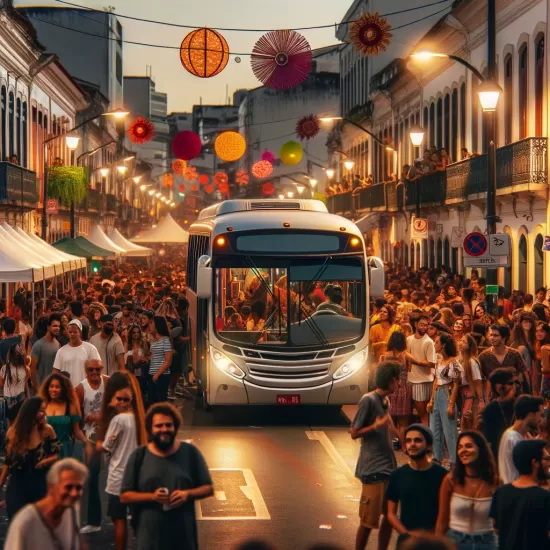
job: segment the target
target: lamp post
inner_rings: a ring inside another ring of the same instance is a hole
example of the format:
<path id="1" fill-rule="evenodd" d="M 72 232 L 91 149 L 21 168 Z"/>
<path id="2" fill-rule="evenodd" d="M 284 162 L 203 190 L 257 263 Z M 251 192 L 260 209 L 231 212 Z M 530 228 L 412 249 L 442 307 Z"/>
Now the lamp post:
<path id="1" fill-rule="evenodd" d="M 43 143 L 43 195 L 42 218 L 42 239 L 46 240 L 48 223 L 47 218 L 47 214 L 48 182 L 48 144 L 58 139 L 65 138 L 66 140 L 67 147 L 72 150 L 76 149 L 80 138 L 76 136 L 71 136 L 70 134 L 102 116 L 113 116 L 117 119 L 122 119 L 130 113 L 121 109 L 114 109 L 116 110 L 97 115 L 88 119 L 68 130 L 67 135 L 57 135 L 47 139 Z"/>

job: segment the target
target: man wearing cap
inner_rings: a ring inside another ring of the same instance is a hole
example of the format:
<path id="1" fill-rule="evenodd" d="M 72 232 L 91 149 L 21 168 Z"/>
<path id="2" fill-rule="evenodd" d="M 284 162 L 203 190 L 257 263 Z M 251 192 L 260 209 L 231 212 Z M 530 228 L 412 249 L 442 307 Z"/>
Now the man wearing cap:
<path id="1" fill-rule="evenodd" d="M 431 453 L 433 442 L 433 435 L 429 427 L 420 423 L 410 425 L 405 432 L 405 452 L 409 459 L 409 463 L 400 467 L 391 473 L 386 496 L 388 503 L 387 519 L 392 526 L 399 534 L 398 543 L 398 548 L 405 539 L 419 531 L 434 531 L 436 524 L 438 513 L 439 492 L 442 481 L 448 472 L 444 467 L 432 462 Z M 400 513 L 398 517 L 397 511 L 400 506 Z"/>
<path id="2" fill-rule="evenodd" d="M 104 366 L 106 375 L 110 376 L 118 370 L 125 370 L 124 357 L 124 346 L 119 335 L 114 332 L 114 320 L 112 314 L 105 314 L 100 317 L 100 323 L 101 331 L 95 335 L 90 339 L 90 343 L 94 345 L 98 351 Z"/>
<path id="3" fill-rule="evenodd" d="M 86 377 L 85 370 L 85 364 L 87 360 L 95 359 L 100 360 L 101 358 L 97 349 L 93 344 L 86 342 L 82 340 L 82 323 L 77 319 L 73 319 L 68 325 L 69 343 L 60 348 L 55 358 L 53 369 L 62 372 L 67 372 L 74 386 L 78 384 Z"/>

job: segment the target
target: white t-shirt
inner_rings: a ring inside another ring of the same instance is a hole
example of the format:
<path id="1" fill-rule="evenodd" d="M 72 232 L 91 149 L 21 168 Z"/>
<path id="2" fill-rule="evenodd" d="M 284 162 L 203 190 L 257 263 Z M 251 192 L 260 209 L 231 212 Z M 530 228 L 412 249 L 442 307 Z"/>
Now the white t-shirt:
<path id="1" fill-rule="evenodd" d="M 13 519 L 9 527 L 4 548 L 11 550 L 58 550 L 50 532 L 39 515 L 34 505 L 30 504 L 20 510 Z M 78 533 L 78 514 L 69 508 L 64 511 L 60 525 L 53 529 L 55 535 L 61 544 L 63 549 L 80 549 Z M 77 522 L 76 527 L 73 521 Z"/>
<path id="2" fill-rule="evenodd" d="M 134 414 L 132 413 L 123 413 L 115 416 L 111 421 L 107 430 L 103 444 L 104 449 L 110 453 L 107 481 L 105 492 L 114 495 L 119 495 L 125 468 L 130 455 L 137 447 L 137 442 L 136 437 L 137 431 Z"/>
<path id="3" fill-rule="evenodd" d="M 68 344 L 60 348 L 56 355 L 53 367 L 61 372 L 69 372 L 71 381 L 75 387 L 86 377 L 85 370 L 85 362 L 88 360 L 102 360 L 96 347 L 87 342 L 82 342 L 82 345 L 74 347 Z"/>
<path id="4" fill-rule="evenodd" d="M 509 427 L 502 435 L 499 446 L 498 463 L 500 477 L 502 478 L 504 484 L 512 483 L 515 480 L 519 478 L 519 474 L 513 462 L 513 449 L 523 438 L 521 434 Z"/>
<path id="5" fill-rule="evenodd" d="M 420 361 L 427 361 L 434 364 L 437 364 L 437 355 L 435 351 L 434 343 L 430 337 L 426 334 L 421 338 L 416 338 L 415 334 L 407 337 L 407 351 L 416 359 Z M 411 383 L 422 383 L 433 382 L 434 378 L 433 370 L 425 367 L 420 367 L 417 365 L 411 365 L 411 369 L 408 374 L 408 381 Z"/>

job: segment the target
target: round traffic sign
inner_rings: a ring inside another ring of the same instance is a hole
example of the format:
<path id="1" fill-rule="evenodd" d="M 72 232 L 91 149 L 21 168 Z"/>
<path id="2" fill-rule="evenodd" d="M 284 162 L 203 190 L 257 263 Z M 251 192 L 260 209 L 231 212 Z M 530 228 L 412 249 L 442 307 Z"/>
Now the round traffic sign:
<path id="1" fill-rule="evenodd" d="M 487 251 L 488 243 L 486 237 L 482 233 L 476 232 L 472 232 L 465 237 L 463 245 L 464 251 L 468 256 L 477 257 L 483 255 Z"/>

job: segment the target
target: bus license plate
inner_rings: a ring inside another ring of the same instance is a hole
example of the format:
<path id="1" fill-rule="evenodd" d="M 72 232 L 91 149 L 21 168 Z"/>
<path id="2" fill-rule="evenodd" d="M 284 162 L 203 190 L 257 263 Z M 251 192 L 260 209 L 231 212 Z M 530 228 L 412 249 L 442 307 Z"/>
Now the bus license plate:
<path id="1" fill-rule="evenodd" d="M 301 402 L 301 398 L 299 394 L 297 395 L 277 395 L 277 404 L 280 405 L 300 405 Z"/>

